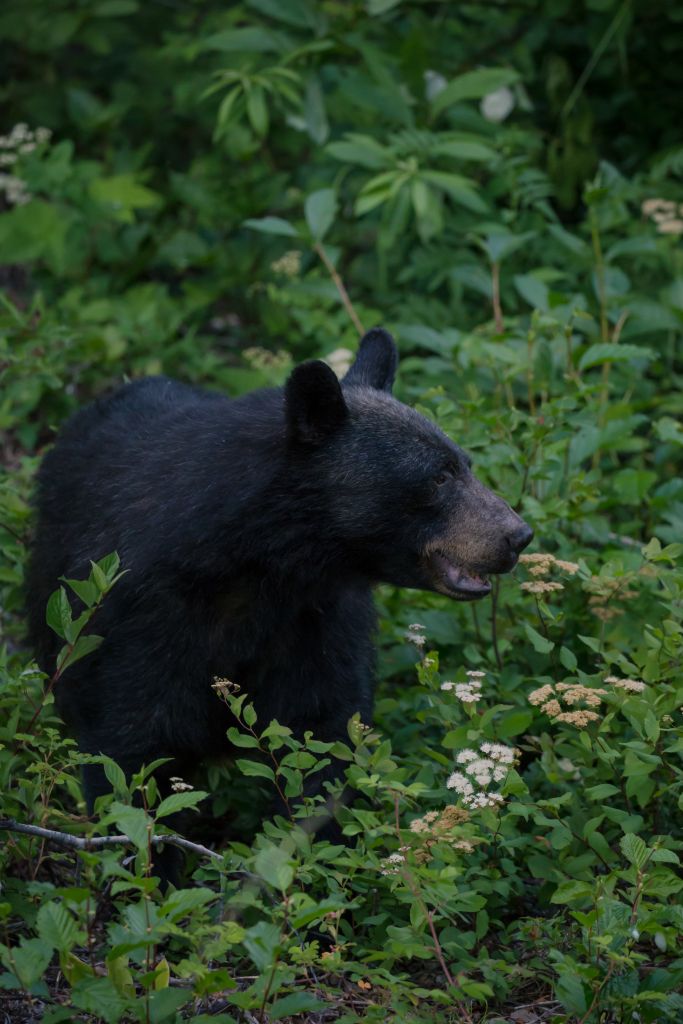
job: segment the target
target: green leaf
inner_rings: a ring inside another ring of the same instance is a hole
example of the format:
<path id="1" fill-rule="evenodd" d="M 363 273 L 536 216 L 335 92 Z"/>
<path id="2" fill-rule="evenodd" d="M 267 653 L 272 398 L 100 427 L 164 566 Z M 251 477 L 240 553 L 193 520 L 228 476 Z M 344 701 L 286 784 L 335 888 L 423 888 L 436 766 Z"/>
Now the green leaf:
<path id="1" fill-rule="evenodd" d="M 524 627 L 526 633 L 534 648 L 538 653 L 547 654 L 552 651 L 555 645 L 554 643 L 540 634 L 530 625 L 525 623 Z"/>
<path id="2" fill-rule="evenodd" d="M 475 213 L 486 213 L 488 209 L 487 203 L 476 193 L 477 186 L 475 182 L 462 176 L 440 171 L 422 171 L 423 179 L 445 193 L 456 203 Z"/>
<path id="3" fill-rule="evenodd" d="M 152 829 L 152 822 L 148 814 L 141 808 L 124 805 L 113 801 L 106 819 L 114 821 L 118 828 L 129 837 L 133 844 L 140 849 L 147 849 L 148 839 Z"/>
<path id="4" fill-rule="evenodd" d="M 621 361 L 630 362 L 636 360 L 650 361 L 656 355 L 652 349 L 637 345 L 608 343 L 600 343 L 591 346 L 584 352 L 579 362 L 579 370 L 582 371 L 604 363 L 609 363 Z"/>
<path id="5" fill-rule="evenodd" d="M 291 858 L 281 847 L 271 844 L 257 852 L 254 862 L 254 869 L 258 875 L 275 888 L 285 891 L 289 888 L 294 877 L 294 870 L 291 864 Z"/>
<path id="6" fill-rule="evenodd" d="M 555 990 L 555 994 L 566 1010 L 573 1015 L 584 1015 L 588 1006 L 585 989 L 581 981 L 575 974 L 563 972 L 556 983 Z"/>
<path id="7" fill-rule="evenodd" d="M 626 833 L 620 841 L 620 848 L 625 858 L 639 870 L 641 870 L 648 860 L 650 853 L 646 844 L 641 838 L 632 833 Z"/>
<path id="8" fill-rule="evenodd" d="M 79 929 L 77 923 L 66 909 L 62 903 L 54 901 L 45 903 L 39 908 L 36 924 L 39 937 L 59 952 L 68 952 L 76 943 L 79 937 Z"/>
<path id="9" fill-rule="evenodd" d="M 48 601 L 46 609 L 46 621 L 48 626 L 60 637 L 65 638 L 66 632 L 72 621 L 72 612 L 64 586 L 60 588 L 52 593 Z"/>
<path id="10" fill-rule="evenodd" d="M 450 82 L 435 98 L 432 104 L 433 113 L 437 115 L 451 105 L 464 100 L 479 99 L 505 86 L 510 85 L 518 80 L 519 74 L 512 68 L 482 68 L 461 75 Z"/>
<path id="11" fill-rule="evenodd" d="M 323 240 L 334 220 L 337 207 L 337 201 L 335 191 L 329 187 L 315 192 L 306 197 L 304 211 L 307 224 L 314 240 L 319 242 Z"/>
<path id="12" fill-rule="evenodd" d="M 337 160 L 376 170 L 387 167 L 392 155 L 374 139 L 368 136 L 353 134 L 348 134 L 344 140 L 331 143 L 326 147 L 326 152 Z"/>
<path id="13" fill-rule="evenodd" d="M 248 117 L 252 127 L 256 135 L 261 138 L 267 134 L 269 123 L 268 110 L 265 98 L 265 93 L 262 87 L 254 84 L 246 93 L 246 108 Z"/>
<path id="14" fill-rule="evenodd" d="M 24 988 L 30 990 L 35 984 L 41 980 L 52 958 L 53 952 L 52 944 L 45 941 L 41 938 L 35 938 L 29 939 L 22 937 L 17 945 L 13 945 L 10 960 L 9 951 L 3 951 L 1 957 L 3 964 L 17 977 Z"/>
<path id="15" fill-rule="evenodd" d="M 78 1008 L 92 1014 L 99 1020 L 103 1020 L 108 1024 L 118 1024 L 126 1011 L 130 1006 L 130 1002 L 120 994 L 111 980 L 107 977 L 86 977 L 78 982 L 71 992 L 72 1003 Z"/>
<path id="16" fill-rule="evenodd" d="M 189 792 L 182 792 L 174 793 L 162 800 L 156 810 L 156 818 L 158 819 L 178 812 L 185 809 L 191 808 L 196 809 L 198 803 L 206 797 L 208 793 L 200 790 Z"/>
<path id="17" fill-rule="evenodd" d="M 585 794 L 590 801 L 600 801 L 605 800 L 619 792 L 618 787 L 605 783 L 589 787 L 585 790 Z"/>
<path id="18" fill-rule="evenodd" d="M 97 202 L 108 208 L 115 218 L 124 223 L 133 223 L 135 210 L 153 208 L 160 204 L 162 200 L 160 195 L 138 182 L 133 174 L 121 174 L 106 178 L 96 178 L 90 182 L 89 191 L 92 198 Z"/>
<path id="19" fill-rule="evenodd" d="M 268 1009 L 268 1020 L 276 1020 L 302 1013 L 314 1013 L 328 1008 L 328 1004 L 317 998 L 312 993 L 302 992 L 295 992 L 277 999 Z"/>
<path id="20" fill-rule="evenodd" d="M 275 923 L 260 921 L 256 924 L 247 929 L 243 943 L 259 972 L 263 973 L 273 964 L 280 945 L 280 929 Z"/>
<path id="21" fill-rule="evenodd" d="M 103 637 L 93 634 L 78 637 L 70 651 L 68 647 L 62 648 L 57 659 L 57 666 L 58 670 L 63 671 L 95 650 L 102 644 Z"/>
<path id="22" fill-rule="evenodd" d="M 243 759 L 236 759 L 236 765 L 239 770 L 244 776 L 265 778 L 273 782 L 275 781 L 275 776 L 272 768 L 262 763 Z"/>
<path id="23" fill-rule="evenodd" d="M 273 216 L 265 216 L 267 217 L 257 219 L 251 218 L 244 221 L 244 226 L 263 233 L 272 234 L 290 237 L 297 237 L 298 233 L 294 226 L 287 221 L 281 218 Z"/>

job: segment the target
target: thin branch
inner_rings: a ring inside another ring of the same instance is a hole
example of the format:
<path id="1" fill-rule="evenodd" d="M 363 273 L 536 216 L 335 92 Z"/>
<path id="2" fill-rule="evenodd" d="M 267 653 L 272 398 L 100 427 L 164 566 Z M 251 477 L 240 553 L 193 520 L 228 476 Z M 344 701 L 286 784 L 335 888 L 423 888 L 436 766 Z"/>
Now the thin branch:
<path id="1" fill-rule="evenodd" d="M 332 279 L 338 291 L 343 305 L 359 335 L 363 335 L 365 331 L 341 278 L 321 243 L 316 241 L 313 247 L 315 251 L 319 256 Z"/>
<path id="2" fill-rule="evenodd" d="M 21 823 L 9 818 L 2 818 L 0 822 L 0 831 L 7 831 L 39 837 L 66 848 L 86 851 L 114 845 L 135 845 L 130 837 L 126 835 L 117 835 L 90 837 L 79 837 L 67 833 L 28 824 Z M 223 855 L 198 843 L 192 842 L 177 834 L 155 835 L 151 837 L 151 843 L 156 844 L 166 843 L 213 859 L 223 860 Z"/>

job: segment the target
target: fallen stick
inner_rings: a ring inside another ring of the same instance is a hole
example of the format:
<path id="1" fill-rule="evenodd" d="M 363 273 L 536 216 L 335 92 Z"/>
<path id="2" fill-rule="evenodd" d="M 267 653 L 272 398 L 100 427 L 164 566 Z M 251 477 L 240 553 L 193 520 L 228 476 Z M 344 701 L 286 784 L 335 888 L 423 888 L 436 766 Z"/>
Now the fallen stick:
<path id="1" fill-rule="evenodd" d="M 0 831 L 9 831 L 38 837 L 52 842 L 66 848 L 86 851 L 114 845 L 134 845 L 130 837 L 126 835 L 117 835 L 89 837 L 79 837 L 67 833 L 32 825 L 21 823 L 9 818 L 0 819 Z M 223 861 L 223 855 L 204 846 L 190 841 L 176 834 L 159 836 L 151 836 L 150 841 L 154 844 L 164 843 L 208 857 Z"/>

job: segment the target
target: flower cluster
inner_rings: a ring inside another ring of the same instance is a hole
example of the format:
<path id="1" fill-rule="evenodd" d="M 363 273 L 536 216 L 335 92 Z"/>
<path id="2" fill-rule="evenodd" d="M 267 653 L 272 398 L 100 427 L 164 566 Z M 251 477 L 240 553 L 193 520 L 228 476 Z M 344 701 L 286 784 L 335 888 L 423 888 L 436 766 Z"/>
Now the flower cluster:
<path id="1" fill-rule="evenodd" d="M 500 793 L 487 791 L 490 784 L 503 782 L 509 771 L 517 762 L 520 753 L 515 749 L 496 743 L 486 742 L 481 744 L 478 751 L 471 749 L 460 750 L 456 757 L 457 764 L 462 766 L 462 770 L 453 772 L 448 779 L 446 785 L 460 795 L 465 806 L 471 810 L 502 805 L 504 798 Z"/>
<path id="2" fill-rule="evenodd" d="M 405 634 L 406 639 L 413 644 L 419 649 L 423 648 L 426 643 L 426 637 L 424 633 L 425 627 L 419 623 L 409 624 L 408 629 Z"/>
<path id="3" fill-rule="evenodd" d="M 400 872 L 400 867 L 405 861 L 405 857 L 403 853 L 392 853 L 381 862 L 380 874 L 385 875 L 398 875 Z M 401 849 L 408 849 L 405 847 Z"/>
<path id="4" fill-rule="evenodd" d="M 649 198 L 642 203 L 641 210 L 644 216 L 656 222 L 658 233 L 683 234 L 683 204 L 677 204 L 673 201 L 660 198 Z"/>
<path id="5" fill-rule="evenodd" d="M 627 585 L 636 578 L 636 574 L 632 572 L 621 575 L 617 578 L 605 577 L 594 575 L 584 581 L 583 587 L 590 595 L 588 603 L 592 613 L 601 621 L 606 622 L 624 613 L 624 609 L 617 606 L 615 602 L 632 599 L 638 596 L 638 592 Z"/>
<path id="6" fill-rule="evenodd" d="M 220 697 L 229 694 L 237 694 L 240 690 L 240 686 L 237 684 L 226 678 L 215 677 L 212 687 Z"/>
<path id="7" fill-rule="evenodd" d="M 605 678 L 604 682 L 611 685 L 616 689 L 620 689 L 628 692 L 639 693 L 643 692 L 646 686 L 643 681 L 626 678 L 622 678 L 611 675 Z"/>
<path id="8" fill-rule="evenodd" d="M 301 268 L 301 252 L 297 250 L 291 250 L 286 252 L 278 259 L 271 264 L 271 270 L 275 273 L 290 278 L 294 278 L 299 276 Z"/>
<path id="9" fill-rule="evenodd" d="M 170 779 L 172 792 L 178 792 L 193 791 L 193 786 L 186 782 L 181 777 L 173 776 Z"/>
<path id="10" fill-rule="evenodd" d="M 242 354 L 247 361 L 253 368 L 261 370 L 278 370 L 287 369 L 291 362 L 291 357 L 283 350 L 279 350 L 275 352 L 258 346 L 253 346 L 243 350 Z"/>
<path id="11" fill-rule="evenodd" d="M 589 722 L 598 720 L 600 716 L 594 709 L 599 707 L 607 691 L 602 688 L 590 688 L 578 683 L 547 684 L 531 692 L 528 699 L 532 705 L 537 706 L 555 722 L 562 722 L 580 727 L 586 726 Z"/>
<path id="12" fill-rule="evenodd" d="M 559 582 L 542 579 L 554 570 L 558 570 L 570 575 L 576 574 L 579 569 L 579 564 L 573 562 L 562 560 L 549 553 L 540 552 L 520 555 L 519 562 L 527 567 L 528 573 L 536 579 L 521 584 L 521 589 L 526 592 L 536 594 L 546 594 L 563 590 L 564 586 Z"/>
<path id="13" fill-rule="evenodd" d="M 24 123 L 18 123 L 12 128 L 9 134 L 0 136 L 0 167 L 12 168 L 20 157 L 34 151 L 38 145 L 48 142 L 51 136 L 51 130 L 42 127 L 32 130 Z M 4 193 L 7 204 L 13 206 L 23 205 L 30 201 L 31 196 L 24 181 L 15 174 L 7 173 L 0 173 L 0 194 Z"/>
<path id="14" fill-rule="evenodd" d="M 414 819 L 410 824 L 410 830 L 420 843 L 420 847 L 414 851 L 415 860 L 419 863 L 427 863 L 433 855 L 432 848 L 438 842 L 448 842 L 452 849 L 465 853 L 471 853 L 474 849 L 474 844 L 469 840 L 453 834 L 453 829 L 469 820 L 469 813 L 466 809 L 453 805 L 448 805 L 441 812 L 431 811 L 426 812 L 422 817 Z"/>
<path id="15" fill-rule="evenodd" d="M 467 682 L 457 683 L 450 681 L 446 681 L 441 684 L 441 690 L 446 691 L 453 692 L 457 699 L 466 704 L 474 703 L 481 698 L 481 692 L 482 680 L 485 676 L 485 672 L 477 670 L 466 670 Z"/>

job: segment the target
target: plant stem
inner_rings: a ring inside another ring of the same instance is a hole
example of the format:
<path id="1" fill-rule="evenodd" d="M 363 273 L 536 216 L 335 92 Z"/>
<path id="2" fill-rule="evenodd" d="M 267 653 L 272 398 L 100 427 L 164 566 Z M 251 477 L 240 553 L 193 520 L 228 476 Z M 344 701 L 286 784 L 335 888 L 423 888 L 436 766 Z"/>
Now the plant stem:
<path id="1" fill-rule="evenodd" d="M 497 628 L 497 613 L 500 583 L 497 578 L 494 582 L 492 593 L 491 616 L 491 638 L 494 652 L 498 669 L 502 671 L 503 664 L 498 645 Z"/>
<path id="2" fill-rule="evenodd" d="M 364 329 L 347 291 L 341 278 L 325 250 L 321 242 L 315 242 L 313 247 L 315 251 L 319 256 L 331 277 L 336 287 L 341 299 L 343 305 L 359 335 L 364 335 Z"/>

